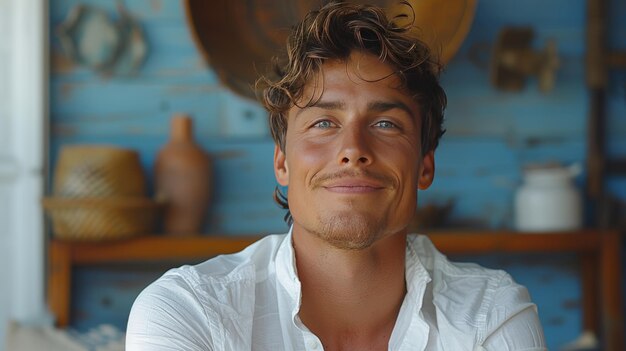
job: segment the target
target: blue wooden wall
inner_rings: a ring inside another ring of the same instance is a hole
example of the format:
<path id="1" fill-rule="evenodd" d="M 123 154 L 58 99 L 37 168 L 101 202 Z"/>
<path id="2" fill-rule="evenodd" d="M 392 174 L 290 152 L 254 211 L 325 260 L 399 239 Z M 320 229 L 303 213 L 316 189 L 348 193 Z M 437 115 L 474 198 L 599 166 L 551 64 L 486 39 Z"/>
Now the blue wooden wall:
<path id="1" fill-rule="evenodd" d="M 585 162 L 587 121 L 589 106 L 584 74 L 585 0 L 480 0 L 469 36 L 459 52 L 446 68 L 442 81 L 449 98 L 446 120 L 447 131 L 437 152 L 437 174 L 433 187 L 420 195 L 421 204 L 455 199 L 452 221 L 467 226 L 509 228 L 512 224 L 512 201 L 515 187 L 519 184 L 522 166 L 528 163 L 553 160 L 566 163 Z M 55 29 L 72 7 L 80 3 L 98 6 L 115 15 L 115 3 L 107 0 L 50 0 L 51 66 L 50 92 L 51 112 L 51 159 L 53 164 L 62 145 L 81 143 L 110 143 L 139 150 L 147 173 L 150 177 L 155 154 L 166 141 L 171 114 L 179 112 L 190 113 L 195 119 L 197 140 L 212 156 L 215 162 L 215 192 L 205 232 L 229 234 L 284 232 L 287 228 L 282 221 L 282 212 L 274 205 L 271 195 L 275 185 L 272 167 L 273 144 L 267 129 L 265 112 L 258 104 L 234 95 L 221 85 L 215 74 L 206 64 L 192 41 L 181 2 L 160 0 L 125 0 L 125 5 L 142 23 L 149 46 L 149 55 L 140 72 L 132 78 L 104 77 L 68 61 L 61 53 Z M 550 348 L 555 349 L 580 334 L 580 284 L 575 256 L 524 256 L 502 257 L 498 255 L 478 258 L 483 265 L 509 270 L 520 283 L 527 285 L 537 305 Z M 525 90 L 518 93 L 503 93 L 490 86 L 487 66 L 490 46 L 503 26 L 530 25 L 536 30 L 536 48 L 543 48 L 549 37 L 557 40 L 561 61 L 554 91 L 541 94 L 534 79 L 530 79 Z M 106 321 L 124 328 L 129 306 L 143 286 L 160 275 L 167 266 L 143 266 L 131 271 L 114 267 L 77 270 L 73 306 L 74 327 L 84 329 Z M 626 156 L 626 73 L 613 71 L 608 98 L 609 128 L 609 154 Z M 611 47 L 624 49 L 626 44 L 626 6 L 625 1 L 611 0 Z M 608 183 L 609 189 L 626 202 L 626 180 L 614 176 Z M 582 188 L 583 176 L 576 180 Z"/>

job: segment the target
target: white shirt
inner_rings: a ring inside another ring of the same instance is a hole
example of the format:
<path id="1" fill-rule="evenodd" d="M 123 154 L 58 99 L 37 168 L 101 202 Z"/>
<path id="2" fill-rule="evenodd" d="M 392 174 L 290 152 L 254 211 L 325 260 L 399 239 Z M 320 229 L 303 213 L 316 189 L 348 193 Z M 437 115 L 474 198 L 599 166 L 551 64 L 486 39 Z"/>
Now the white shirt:
<path id="1" fill-rule="evenodd" d="M 301 286 L 297 275 L 291 233 L 283 235 L 272 235 L 265 237 L 239 253 L 219 256 L 194 266 L 184 266 L 169 271 L 145 289 L 134 302 L 129 318 L 126 340 L 126 351 L 151 350 L 268 350 L 323 350 L 321 342 L 299 319 L 298 314 L 301 301 Z M 505 271 L 487 269 L 474 264 L 453 263 L 437 250 L 427 237 L 419 235 L 408 235 L 405 270 L 407 291 L 387 348 L 394 351 L 423 350 L 469 351 L 546 350 L 543 334 L 535 305 L 531 303 L 527 290 L 513 281 Z"/>

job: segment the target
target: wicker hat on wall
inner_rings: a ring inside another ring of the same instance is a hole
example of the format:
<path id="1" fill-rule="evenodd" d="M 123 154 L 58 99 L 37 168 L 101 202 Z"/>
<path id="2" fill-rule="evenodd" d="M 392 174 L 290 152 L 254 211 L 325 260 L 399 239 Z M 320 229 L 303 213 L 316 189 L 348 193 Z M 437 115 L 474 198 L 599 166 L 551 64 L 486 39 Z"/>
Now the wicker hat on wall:
<path id="1" fill-rule="evenodd" d="M 136 151 L 112 146 L 88 145 L 65 146 L 61 151 L 54 173 L 53 196 L 43 199 L 43 205 L 52 220 L 54 236 L 58 238 L 72 240 L 88 240 L 95 241 L 109 239 L 116 239 L 154 232 L 156 229 L 160 204 L 146 196 L 146 179 Z"/>

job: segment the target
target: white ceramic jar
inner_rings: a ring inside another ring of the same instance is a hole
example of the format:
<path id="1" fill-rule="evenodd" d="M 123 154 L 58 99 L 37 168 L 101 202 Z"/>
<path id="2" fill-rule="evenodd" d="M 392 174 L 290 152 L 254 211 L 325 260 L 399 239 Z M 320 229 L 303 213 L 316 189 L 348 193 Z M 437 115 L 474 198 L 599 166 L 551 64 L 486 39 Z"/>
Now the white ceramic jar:
<path id="1" fill-rule="evenodd" d="M 579 229 L 582 225 L 582 206 L 580 193 L 573 183 L 573 178 L 580 173 L 581 169 L 580 165 L 576 164 L 570 167 L 552 166 L 528 168 L 524 172 L 523 184 L 518 189 L 515 196 L 514 210 L 515 214 L 515 228 L 520 231 L 536 232 L 541 231 L 563 231 Z"/>

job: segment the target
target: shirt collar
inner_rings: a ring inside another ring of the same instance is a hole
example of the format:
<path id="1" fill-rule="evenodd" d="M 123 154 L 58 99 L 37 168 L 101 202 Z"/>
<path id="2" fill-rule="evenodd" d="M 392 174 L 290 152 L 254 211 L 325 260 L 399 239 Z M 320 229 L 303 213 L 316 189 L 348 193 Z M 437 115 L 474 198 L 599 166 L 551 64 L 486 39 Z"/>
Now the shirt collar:
<path id="1" fill-rule="evenodd" d="M 411 296 L 413 301 L 417 302 L 417 310 L 421 309 L 423 298 L 427 284 L 433 280 L 421 260 L 414 246 L 415 241 L 415 237 L 410 234 L 407 238 L 405 261 L 405 276 L 407 287 L 407 296 Z"/>
<path id="2" fill-rule="evenodd" d="M 407 286 L 407 292 L 391 339 L 403 340 L 405 335 L 412 332 L 414 328 L 426 329 L 427 334 L 428 325 L 424 322 L 420 312 L 427 285 L 432 279 L 430 275 L 420 259 L 414 246 L 416 238 L 408 235 L 407 239 L 405 259 L 405 278 Z M 293 225 L 282 242 L 277 252 L 276 263 L 277 280 L 287 293 L 290 299 L 292 321 L 296 322 L 301 303 L 301 283 L 298 277 L 293 244 Z"/>
<path id="3" fill-rule="evenodd" d="M 414 246 L 415 238 L 413 235 L 408 235 L 407 242 L 405 260 L 405 279 L 407 286 L 407 292 L 404 299 L 391 336 L 389 344 L 390 349 L 399 350 L 423 350 L 425 349 L 429 333 L 429 328 L 428 323 L 424 320 L 422 310 L 425 294 L 427 286 L 432 279 L 420 258 Z"/>
<path id="4" fill-rule="evenodd" d="M 295 252 L 293 246 L 293 225 L 292 225 L 277 251 L 276 262 L 276 268 L 277 279 L 279 283 L 285 290 L 290 298 L 291 309 L 292 313 L 292 319 L 295 319 L 299 310 L 301 302 L 301 284 L 297 274 L 297 271 L 295 257 Z"/>
<path id="5" fill-rule="evenodd" d="M 282 286 L 290 292 L 300 288 L 300 283 L 297 273 L 294 248 L 293 247 L 293 226 L 291 226 L 287 234 L 281 244 L 278 250 L 276 260 L 277 267 L 276 268 L 278 279 Z M 407 239 L 405 261 L 405 277 L 407 284 L 407 294 L 411 293 L 418 297 L 423 295 L 426 284 L 431 281 L 430 275 L 420 259 L 414 246 L 416 241 L 414 235 L 408 235 Z"/>

